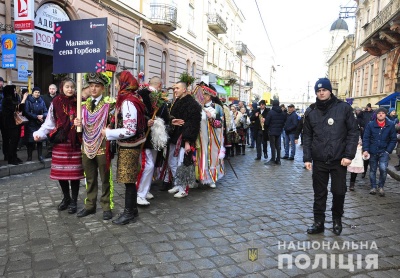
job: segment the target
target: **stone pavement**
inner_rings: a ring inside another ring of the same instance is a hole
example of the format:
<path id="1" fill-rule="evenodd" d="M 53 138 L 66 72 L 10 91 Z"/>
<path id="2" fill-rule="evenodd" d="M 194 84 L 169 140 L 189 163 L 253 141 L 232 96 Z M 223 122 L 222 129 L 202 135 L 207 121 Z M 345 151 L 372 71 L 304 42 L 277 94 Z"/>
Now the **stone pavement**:
<path id="1" fill-rule="evenodd" d="M 156 183 L 151 190 L 155 196 L 149 207 L 140 208 L 137 223 L 119 227 L 108 221 L 103 221 L 100 207 L 95 215 L 79 218 L 64 211 L 59 213 L 56 208 L 61 199 L 61 191 L 56 182 L 49 180 L 49 168 L 27 173 L 3 177 L 0 182 L 0 276 L 9 277 L 295 277 L 400 277 L 400 191 L 399 182 L 388 176 L 386 187 L 386 197 L 368 195 L 369 188 L 367 179 L 357 178 L 356 191 L 346 193 L 344 228 L 341 236 L 335 236 L 331 230 L 330 195 L 328 201 L 327 221 L 325 233 L 313 236 L 306 234 L 306 227 L 312 223 L 312 207 L 313 197 L 310 172 L 303 169 L 301 148 L 299 145 L 296 161 L 283 161 L 281 166 L 264 166 L 263 161 L 254 161 L 255 149 L 247 149 L 246 155 L 230 158 L 240 179 L 236 179 L 227 164 L 227 176 L 217 183 L 216 190 L 201 185 L 198 189 L 191 189 L 188 198 L 174 199 L 172 195 L 158 190 Z M 122 185 L 116 183 L 114 215 L 122 211 L 124 190 Z M 78 203 L 81 210 L 85 193 L 82 186 Z M 377 261 L 370 261 L 377 256 Z"/>

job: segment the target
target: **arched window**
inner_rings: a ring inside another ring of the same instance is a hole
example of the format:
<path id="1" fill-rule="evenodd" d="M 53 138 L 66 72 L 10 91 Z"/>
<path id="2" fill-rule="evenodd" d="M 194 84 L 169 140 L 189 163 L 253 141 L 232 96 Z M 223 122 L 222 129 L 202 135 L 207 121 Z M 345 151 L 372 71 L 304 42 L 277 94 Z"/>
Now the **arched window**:
<path id="1" fill-rule="evenodd" d="M 191 76 L 194 77 L 195 77 L 196 66 L 194 62 L 192 63 L 191 72 Z"/>
<path id="2" fill-rule="evenodd" d="M 140 43 L 139 46 L 138 53 L 138 57 L 137 74 L 139 74 L 141 72 L 145 73 L 145 47 L 144 43 Z"/>
<path id="3" fill-rule="evenodd" d="M 167 62 L 167 54 L 164 50 L 162 53 L 161 68 L 161 79 L 163 83 L 163 87 L 165 87 L 167 82 L 166 81 L 167 77 L 166 79 L 167 64 L 166 66 Z"/>
<path id="4" fill-rule="evenodd" d="M 190 67 L 191 65 L 189 60 L 187 60 L 186 68 L 186 72 L 189 73 L 190 71 Z"/>

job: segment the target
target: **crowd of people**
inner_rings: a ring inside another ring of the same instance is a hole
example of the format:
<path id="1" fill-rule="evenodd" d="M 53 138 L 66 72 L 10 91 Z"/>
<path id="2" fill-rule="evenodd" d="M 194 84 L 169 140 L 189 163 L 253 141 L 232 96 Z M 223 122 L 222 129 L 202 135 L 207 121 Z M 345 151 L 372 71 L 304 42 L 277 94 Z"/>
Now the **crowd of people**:
<path id="1" fill-rule="evenodd" d="M 296 153 L 296 145 L 300 136 L 304 151 L 304 168 L 313 171 L 314 207 L 314 224 L 306 231 L 311 234 L 323 232 L 324 228 L 328 181 L 331 177 L 333 232 L 339 235 L 342 230 L 341 218 L 343 214 L 347 172 L 351 172 L 349 190 L 354 192 L 357 173 L 364 178 L 369 164 L 370 194 L 386 195 L 383 189 L 386 177 L 389 155 L 395 148 L 400 132 L 399 120 L 394 109 L 377 108 L 374 112 L 369 103 L 365 109 L 353 108 L 333 95 L 329 78 L 320 78 L 315 85 L 316 100 L 302 116 L 298 115 L 292 103 L 287 108 L 276 99 L 267 107 L 268 100 L 261 100 L 248 106 L 243 102 L 227 105 L 224 98 L 219 98 L 214 86 L 200 82 L 190 91 L 186 82 L 178 82 L 172 86 L 174 98 L 171 104 L 161 90 L 163 81 L 157 76 L 150 79 L 148 84 L 139 84 L 129 71 L 122 71 L 115 76 L 116 100 L 107 95 L 112 80 L 104 73 L 88 73 L 84 75 L 81 111 L 78 111 L 76 85 L 74 79 L 66 78 L 61 82 L 58 95 L 56 85 L 51 84 L 46 95 L 42 96 L 40 87 L 33 87 L 31 94 L 24 92 L 20 96 L 13 85 L 4 86 L 4 80 L 0 77 L 1 128 L 4 159 L 15 165 L 23 163 L 17 156 L 17 143 L 21 135 L 21 125 L 17 125 L 14 119 L 14 113 L 21 113 L 27 117 L 27 122 L 23 127 L 23 141 L 27 147 L 27 161 L 32 161 L 33 149 L 37 150 L 38 160 L 43 163 L 42 144 L 47 141 L 47 157 L 52 157 L 50 178 L 60 183 L 63 198 L 57 209 L 83 218 L 96 212 L 99 187 L 98 174 L 101 181 L 100 203 L 104 220 L 112 220 L 114 204 L 113 200 L 114 190 L 111 161 L 117 152 L 117 182 L 125 185 L 125 210 L 112 222 L 118 226 L 134 222 L 138 214 L 137 205 L 147 206 L 154 197 L 150 192 L 151 184 L 154 178 L 162 180 L 161 191 L 167 191 L 177 198 L 188 197 L 189 189 L 204 185 L 215 188 L 218 182 L 225 174 L 225 157 L 232 157 L 246 154 L 246 148 L 256 148 L 256 161 L 263 157 L 267 166 L 281 165 L 281 159 L 294 160 Z M 86 196 L 83 209 L 77 213 L 80 180 L 85 178 Z M 381 173 L 377 184 L 376 177 L 378 167 Z"/>

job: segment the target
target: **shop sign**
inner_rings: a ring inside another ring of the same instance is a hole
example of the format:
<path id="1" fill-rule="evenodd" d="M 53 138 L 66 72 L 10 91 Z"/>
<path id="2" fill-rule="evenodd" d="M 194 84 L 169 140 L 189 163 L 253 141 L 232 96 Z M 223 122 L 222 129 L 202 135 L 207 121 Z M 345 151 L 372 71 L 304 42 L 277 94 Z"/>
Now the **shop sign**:
<path id="1" fill-rule="evenodd" d="M 106 69 L 107 71 L 116 72 L 116 65 L 108 63 L 106 63 Z"/>
<path id="2" fill-rule="evenodd" d="M 107 30 L 107 18 L 91 18 L 93 19 L 75 20 L 71 21 L 55 22 L 54 25 L 54 41 L 53 74 L 66 73 L 102 72 L 106 71 L 106 52 Z"/>
<path id="3" fill-rule="evenodd" d="M 18 81 L 28 81 L 28 68 L 29 64 L 28 61 L 19 61 L 17 62 L 18 66 Z"/>
<path id="4" fill-rule="evenodd" d="M 32 32 L 34 28 L 34 0 L 14 0 L 14 28 L 15 32 L 20 32 L 18 33 L 27 32 Z"/>
<path id="5" fill-rule="evenodd" d="M 48 49 L 53 50 L 53 33 L 46 32 L 39 29 L 35 29 L 34 34 L 34 46 L 36 46 Z"/>
<path id="6" fill-rule="evenodd" d="M 14 68 L 16 67 L 16 63 L 17 43 L 17 38 L 16 34 L 2 34 L 1 37 L 2 60 L 2 68 Z"/>
<path id="7" fill-rule="evenodd" d="M 34 38 L 33 42 L 35 46 L 52 50 L 53 48 L 53 40 L 54 22 L 70 21 L 69 17 L 65 11 L 61 7 L 56 4 L 52 3 L 46 3 L 39 8 L 36 13 L 35 22 L 35 31 Z"/>

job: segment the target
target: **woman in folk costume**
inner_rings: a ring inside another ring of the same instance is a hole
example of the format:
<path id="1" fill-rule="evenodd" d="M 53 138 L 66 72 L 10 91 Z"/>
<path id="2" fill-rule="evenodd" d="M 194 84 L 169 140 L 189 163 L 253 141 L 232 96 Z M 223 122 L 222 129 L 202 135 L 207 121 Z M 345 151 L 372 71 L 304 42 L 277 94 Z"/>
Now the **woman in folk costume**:
<path id="1" fill-rule="evenodd" d="M 200 130 L 196 145 L 196 178 L 203 184 L 207 184 L 212 188 L 216 187 L 216 181 L 224 176 L 224 169 L 223 160 L 225 156 L 224 137 L 224 111 L 222 105 L 223 105 L 217 97 L 217 93 L 211 88 L 204 85 L 198 85 L 194 91 L 194 97 L 202 106 L 202 114 Z"/>
<path id="2" fill-rule="evenodd" d="M 54 180 L 58 180 L 64 196 L 62 201 L 57 208 L 61 211 L 68 209 L 68 213 L 72 214 L 77 211 L 77 200 L 79 191 L 80 179 L 84 178 L 82 163 L 81 143 L 79 139 L 73 122 L 77 114 L 77 101 L 75 91 L 76 86 L 74 81 L 68 78 L 63 80 L 60 85 L 60 94 L 54 98 L 50 106 L 45 122 L 41 125 L 40 129 L 33 133 L 34 141 L 43 141 L 48 133 L 50 142 L 54 143 L 52 153 L 52 158 L 50 178 Z M 70 186 L 72 193 L 72 198 L 70 194 Z"/>
<path id="3" fill-rule="evenodd" d="M 146 130 L 145 111 L 145 107 L 140 96 L 135 92 L 138 88 L 138 82 L 129 71 L 123 71 L 116 75 L 116 82 L 115 86 L 118 91 L 116 106 L 115 116 L 112 121 L 110 128 L 104 129 L 103 132 L 106 136 L 107 140 L 117 140 L 118 148 L 117 173 L 117 182 L 125 184 L 125 207 L 124 211 L 113 223 L 119 225 L 124 225 L 137 220 L 134 218 L 138 216 L 137 203 L 137 196 L 136 183 L 139 170 L 139 164 L 140 146 L 146 139 L 145 134 Z"/>

